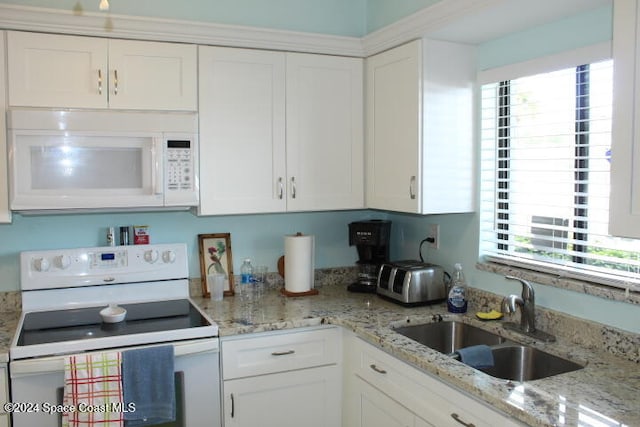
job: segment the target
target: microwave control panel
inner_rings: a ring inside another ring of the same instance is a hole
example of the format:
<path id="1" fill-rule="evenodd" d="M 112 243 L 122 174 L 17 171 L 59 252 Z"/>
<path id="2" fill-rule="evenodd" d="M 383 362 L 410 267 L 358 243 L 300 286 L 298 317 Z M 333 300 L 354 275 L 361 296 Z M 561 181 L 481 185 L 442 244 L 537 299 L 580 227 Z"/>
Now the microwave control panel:
<path id="1" fill-rule="evenodd" d="M 193 158 L 192 151 L 193 149 L 191 140 L 182 140 L 171 139 L 167 141 L 166 153 L 167 159 L 167 190 L 171 191 L 188 190 L 193 190 Z"/>

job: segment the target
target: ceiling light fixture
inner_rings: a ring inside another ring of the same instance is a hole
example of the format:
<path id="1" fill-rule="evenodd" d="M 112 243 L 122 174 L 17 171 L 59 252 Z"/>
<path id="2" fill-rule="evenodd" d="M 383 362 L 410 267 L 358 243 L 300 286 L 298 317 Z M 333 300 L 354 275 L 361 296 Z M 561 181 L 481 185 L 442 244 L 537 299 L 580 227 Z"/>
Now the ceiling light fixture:
<path id="1" fill-rule="evenodd" d="M 102 11 L 108 11 L 109 9 L 109 1 L 107 0 L 100 0 L 99 9 Z"/>

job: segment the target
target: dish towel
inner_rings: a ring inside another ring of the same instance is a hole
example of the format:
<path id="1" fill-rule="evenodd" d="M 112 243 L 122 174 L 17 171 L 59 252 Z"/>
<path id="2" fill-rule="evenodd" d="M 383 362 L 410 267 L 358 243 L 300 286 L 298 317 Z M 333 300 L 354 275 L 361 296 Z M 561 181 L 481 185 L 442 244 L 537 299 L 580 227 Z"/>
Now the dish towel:
<path id="1" fill-rule="evenodd" d="M 460 361 L 474 368 L 480 369 L 485 368 L 489 368 L 494 366 L 494 361 L 493 354 L 490 347 L 486 345 L 476 345 L 459 349 L 455 352 L 460 356 Z"/>
<path id="2" fill-rule="evenodd" d="M 135 404 L 135 411 L 124 413 L 127 427 L 149 426 L 174 421 L 175 415 L 174 352 L 173 346 L 169 345 L 123 351 L 123 377 L 124 399 L 125 403 Z"/>
<path id="3" fill-rule="evenodd" d="M 65 357 L 65 374 L 63 404 L 72 405 L 77 410 L 62 414 L 62 427 L 70 427 L 98 426 L 105 427 L 122 427 L 124 422 L 122 410 L 123 398 L 123 393 L 121 369 L 121 352 L 107 352 L 105 353 L 79 354 Z"/>

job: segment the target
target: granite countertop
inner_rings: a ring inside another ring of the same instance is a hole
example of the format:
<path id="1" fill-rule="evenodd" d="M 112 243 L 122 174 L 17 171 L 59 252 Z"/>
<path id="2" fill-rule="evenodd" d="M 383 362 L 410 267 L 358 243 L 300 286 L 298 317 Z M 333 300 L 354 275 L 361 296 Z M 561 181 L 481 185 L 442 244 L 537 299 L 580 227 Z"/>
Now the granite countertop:
<path id="1" fill-rule="evenodd" d="M 575 426 L 592 425 L 615 426 L 640 426 L 640 379 L 638 338 L 634 336 L 631 340 L 602 328 L 591 322 L 556 321 L 554 327 L 569 328 L 561 332 L 549 329 L 559 337 L 555 343 L 541 344 L 501 328 L 501 321 L 482 322 L 469 315 L 453 315 L 448 313 L 444 304 L 412 308 L 405 308 L 370 294 L 347 293 L 345 285 L 334 284 L 320 287 L 318 296 L 288 298 L 281 295 L 277 286 L 272 287 L 261 294 L 251 293 L 247 296 L 226 297 L 218 303 L 198 296 L 193 301 L 218 324 L 221 337 L 242 334 L 330 324 L 338 325 L 349 329 L 368 342 L 466 392 L 489 405 L 529 425 L 536 426 Z M 432 322 L 441 319 L 456 319 L 499 333 L 507 338 L 535 346 L 586 365 L 584 369 L 539 380 L 521 383 L 493 378 L 394 332 L 391 326 Z M 15 331 L 20 312 L 0 312 L 0 362 L 8 362 L 8 350 Z M 588 346 L 576 345 L 569 337 L 576 334 L 592 332 L 598 340 L 583 339 Z M 631 345 L 631 359 L 614 356 L 610 347 L 618 347 L 618 354 L 626 354 L 625 345 Z M 475 313 L 476 302 L 472 300 L 470 313 Z M 600 424 L 585 423 L 584 419 L 597 420 Z"/>
<path id="2" fill-rule="evenodd" d="M 221 303 L 197 297 L 193 300 L 219 325 L 221 337 L 241 334 L 329 324 L 335 324 L 349 329 L 368 342 L 468 393 L 489 405 L 529 425 L 536 426 L 583 426 L 587 418 L 608 426 L 640 426 L 640 371 L 636 362 L 615 356 L 604 350 L 578 346 L 559 335 L 555 343 L 537 343 L 517 333 L 504 330 L 499 322 L 482 322 L 470 315 L 451 315 L 444 304 L 413 308 L 406 308 L 369 294 L 348 293 L 344 284 L 319 287 L 320 295 L 291 298 L 283 297 L 277 289 L 272 288 L 260 295 L 226 297 Z M 461 320 L 499 333 L 507 338 L 527 344 L 531 344 L 546 351 L 587 365 L 584 369 L 552 377 L 522 383 L 493 378 L 396 333 L 390 326 L 431 322 L 440 318 Z M 574 331 L 565 331 L 569 337 Z"/>
<path id="3" fill-rule="evenodd" d="M 9 361 L 9 349 L 19 322 L 20 312 L 12 311 L 0 311 L 0 363 L 5 363 Z"/>

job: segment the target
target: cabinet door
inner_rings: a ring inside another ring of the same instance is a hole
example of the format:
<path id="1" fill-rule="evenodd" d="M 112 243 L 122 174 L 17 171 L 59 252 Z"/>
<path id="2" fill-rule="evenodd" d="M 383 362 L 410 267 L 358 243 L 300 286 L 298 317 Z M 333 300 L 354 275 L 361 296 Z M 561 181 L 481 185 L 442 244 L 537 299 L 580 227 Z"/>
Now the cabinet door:
<path id="1" fill-rule="evenodd" d="M 269 212 L 279 212 L 286 210 L 285 127 L 285 53 L 242 49 L 210 47 L 200 46 L 199 52 L 200 177 L 201 201 L 199 215 Z"/>
<path id="2" fill-rule="evenodd" d="M 197 111 L 197 49 L 196 45 L 123 40 L 109 40 L 109 108 L 190 111 Z"/>
<path id="3" fill-rule="evenodd" d="M 363 167 L 363 108 L 362 59 L 306 54 L 287 54 L 286 109 L 287 167 L 289 194 L 287 210 L 325 210 L 362 208 L 364 204 Z"/>
<path id="4" fill-rule="evenodd" d="M 609 231 L 612 235 L 636 238 L 640 238 L 640 92 L 640 32 L 640 7 L 636 0 L 615 0 L 614 5 L 613 55 L 615 64 L 614 71 L 614 96 L 612 138 L 611 183 Z"/>
<path id="5" fill-rule="evenodd" d="M 361 379 L 357 378 L 354 384 L 354 401 L 349 403 L 356 406 L 352 410 L 356 418 L 352 421 L 354 427 L 413 427 L 415 417 L 413 413 L 388 396 Z"/>
<path id="6" fill-rule="evenodd" d="M 365 150 L 367 158 L 366 183 L 366 201 L 369 208 L 409 212 L 419 212 L 421 194 L 420 181 L 420 115 L 421 95 L 420 86 L 421 42 L 418 40 L 368 58 L 366 62 L 366 100 L 367 144 Z"/>
<path id="7" fill-rule="evenodd" d="M 340 425 L 341 413 L 340 370 L 337 365 L 324 367 L 224 381 L 224 426 L 253 427 L 257 426 L 274 427 L 336 427 Z"/>
<path id="8" fill-rule="evenodd" d="M 9 209 L 8 182 L 7 157 L 6 130 L 6 112 L 5 67 L 5 56 L 4 52 L 5 42 L 5 32 L 0 31 L 0 177 L 3 177 L 0 180 L 0 223 L 11 223 L 11 214 Z"/>
<path id="9" fill-rule="evenodd" d="M 107 55 L 108 43 L 106 39 L 21 32 L 8 32 L 8 62 L 9 106 L 61 107 L 80 108 L 107 108 Z"/>

